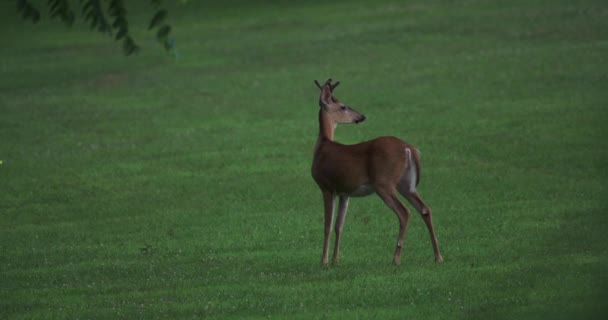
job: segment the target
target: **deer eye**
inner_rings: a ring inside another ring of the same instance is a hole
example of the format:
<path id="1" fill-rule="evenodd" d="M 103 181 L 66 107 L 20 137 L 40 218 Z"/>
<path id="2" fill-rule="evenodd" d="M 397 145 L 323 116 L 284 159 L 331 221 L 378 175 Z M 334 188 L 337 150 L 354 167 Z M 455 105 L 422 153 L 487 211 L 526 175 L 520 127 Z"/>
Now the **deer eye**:
<path id="1" fill-rule="evenodd" d="M 347 108 L 347 106 L 344 106 L 344 105 L 339 108 L 342 110 L 346 110 Z"/>

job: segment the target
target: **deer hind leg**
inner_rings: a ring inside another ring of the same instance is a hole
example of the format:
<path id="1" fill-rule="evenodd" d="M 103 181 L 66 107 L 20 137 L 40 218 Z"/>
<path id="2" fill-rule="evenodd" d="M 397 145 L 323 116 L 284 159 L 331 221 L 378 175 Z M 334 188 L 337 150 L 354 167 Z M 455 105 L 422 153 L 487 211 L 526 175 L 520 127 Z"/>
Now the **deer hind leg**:
<path id="1" fill-rule="evenodd" d="M 323 251 L 321 259 L 321 265 L 325 268 L 328 264 L 328 255 L 329 247 L 331 232 L 331 227 L 333 215 L 335 200 L 335 195 L 331 192 L 327 192 L 323 191 L 324 209 L 324 244 Z"/>
<path id="2" fill-rule="evenodd" d="M 432 212 L 431 208 L 426 205 L 416 190 L 412 190 L 408 187 L 407 189 L 401 185 L 398 189 L 400 194 L 406 198 L 410 203 L 421 215 L 428 229 L 436 261 L 439 262 L 444 262 L 440 252 L 432 221 Z"/>
<path id="3" fill-rule="evenodd" d="M 399 228 L 399 233 L 393 261 L 396 265 L 400 264 L 402 250 L 409 220 L 410 212 L 397 197 L 395 192 L 388 192 L 378 191 L 378 194 L 390 208 L 394 211 L 398 218 L 400 223 Z"/>
<path id="4" fill-rule="evenodd" d="M 338 213 L 336 218 L 335 227 L 335 233 L 336 237 L 335 241 L 333 259 L 333 264 L 336 265 L 339 263 L 339 250 L 341 235 L 348 207 L 349 197 L 345 196 L 340 196 L 339 198 Z"/>
<path id="5" fill-rule="evenodd" d="M 436 262 L 444 262 L 440 252 L 432 221 L 432 211 L 424 202 L 416 190 L 417 181 L 416 164 L 413 160 L 410 149 L 406 147 L 406 169 L 398 184 L 397 188 L 400 194 L 407 199 L 410 203 L 421 215 L 429 231 L 430 236 Z"/>

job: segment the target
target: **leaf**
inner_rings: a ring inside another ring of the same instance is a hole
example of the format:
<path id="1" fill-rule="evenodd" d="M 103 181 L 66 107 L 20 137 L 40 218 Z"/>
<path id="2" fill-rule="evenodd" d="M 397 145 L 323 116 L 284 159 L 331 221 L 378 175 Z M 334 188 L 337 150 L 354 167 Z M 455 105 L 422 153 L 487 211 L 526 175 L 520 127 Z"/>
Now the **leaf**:
<path id="1" fill-rule="evenodd" d="M 49 10 L 51 18 L 57 18 L 68 26 L 72 26 L 75 19 L 74 13 L 71 11 L 69 3 L 65 0 L 49 0 Z"/>
<path id="2" fill-rule="evenodd" d="M 128 29 L 119 29 L 119 30 L 116 35 L 115 38 L 115 40 L 119 40 L 127 35 L 128 35 Z"/>
<path id="3" fill-rule="evenodd" d="M 85 14 L 84 13 L 84 17 L 85 21 L 92 20 L 96 19 L 95 18 L 95 15 L 93 11 L 90 11 Z"/>
<path id="4" fill-rule="evenodd" d="M 18 0 L 17 3 L 17 10 L 22 13 L 22 18 L 25 20 L 30 20 L 35 23 L 39 22 L 40 16 L 40 15 L 39 11 L 26 0 Z"/>
<path id="5" fill-rule="evenodd" d="M 86 21 L 92 20 L 90 21 L 92 22 L 96 22 L 95 14 L 91 11 L 87 13 L 84 18 L 85 20 Z"/>
<path id="6" fill-rule="evenodd" d="M 60 4 L 59 0 L 52 0 L 48 2 L 51 4 L 50 8 L 50 12 L 53 13 L 57 14 L 58 8 Z"/>
<path id="7" fill-rule="evenodd" d="M 175 49 L 176 43 L 175 39 L 173 38 L 169 38 L 164 42 L 165 49 L 170 50 Z"/>
<path id="8" fill-rule="evenodd" d="M 111 15 L 116 16 L 125 16 L 126 14 L 127 13 L 125 7 L 115 6 L 114 7 L 110 7 L 109 10 L 108 10 Z"/>
<path id="9" fill-rule="evenodd" d="M 32 20 L 35 24 L 36 23 L 40 20 L 40 15 L 39 11 L 34 9 L 34 10 L 31 11 Z"/>
<path id="10" fill-rule="evenodd" d="M 150 30 L 156 27 L 162 23 L 165 19 L 167 16 L 167 11 L 163 9 L 164 10 L 159 10 L 153 17 L 150 22 L 150 24 L 148 28 L 148 30 Z"/>
<path id="11" fill-rule="evenodd" d="M 163 47 L 164 47 L 166 51 L 175 51 L 175 39 L 171 38 L 169 38 L 163 43 Z"/>
<path id="12" fill-rule="evenodd" d="M 128 27 L 128 23 L 126 19 L 124 17 L 120 16 L 118 17 L 117 17 L 112 25 L 113 27 L 118 28 L 126 28 Z"/>
<path id="13" fill-rule="evenodd" d="M 138 52 L 139 50 L 139 45 L 138 47 L 130 36 L 127 36 L 123 41 L 123 51 L 127 56 Z"/>
<path id="14" fill-rule="evenodd" d="M 80 0 L 76 1 L 64 0 L 46 0 L 47 6 L 50 17 L 60 20 L 68 26 L 73 26 L 76 18 L 76 14 L 81 11 L 80 15 L 83 19 L 85 23 L 89 25 L 90 29 L 107 34 L 118 40 L 122 41 L 123 52 L 127 55 L 131 55 L 137 53 L 140 49 L 131 36 L 129 32 L 129 21 L 127 17 L 127 10 L 125 9 L 124 0 Z M 159 7 L 165 2 L 161 0 L 150 0 L 150 4 L 154 7 L 156 11 L 150 21 L 148 29 L 150 30 L 157 29 L 156 36 L 158 40 L 167 51 L 175 51 L 175 41 L 169 37 L 171 32 L 171 26 L 165 22 L 168 16 L 168 11 Z M 34 0 L 15 0 L 17 10 L 24 20 L 30 20 L 35 23 L 40 20 L 40 13 L 30 2 Z M 73 2 L 80 3 L 80 9 L 75 8 Z M 117 31 L 113 36 L 113 30 Z M 182 2 L 187 2 L 187 0 L 182 0 Z M 72 9 L 77 9 L 75 13 Z"/>
<path id="15" fill-rule="evenodd" d="M 112 10 L 120 6 L 120 2 L 114 1 L 110 1 L 109 8 L 111 10 Z"/>
<path id="16" fill-rule="evenodd" d="M 158 30 L 157 34 L 157 38 L 160 42 L 161 41 L 167 37 L 170 32 L 171 28 L 169 25 L 164 25 Z"/>
<path id="17" fill-rule="evenodd" d="M 91 12 L 92 6 L 92 1 L 86 1 L 82 8 L 82 13 L 85 14 L 87 12 Z"/>
<path id="18" fill-rule="evenodd" d="M 69 26 L 72 26 L 75 20 L 75 16 L 73 12 L 69 10 L 63 18 L 64 22 Z"/>

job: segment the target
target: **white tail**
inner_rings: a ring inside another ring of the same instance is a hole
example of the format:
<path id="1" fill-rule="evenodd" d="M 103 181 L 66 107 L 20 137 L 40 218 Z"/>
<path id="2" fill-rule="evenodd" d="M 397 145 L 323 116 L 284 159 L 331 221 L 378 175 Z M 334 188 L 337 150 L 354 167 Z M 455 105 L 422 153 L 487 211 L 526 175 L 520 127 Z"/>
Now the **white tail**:
<path id="1" fill-rule="evenodd" d="M 407 166 L 407 175 L 405 180 L 409 180 L 409 192 L 416 192 L 416 188 L 418 179 L 416 172 L 417 167 L 415 163 L 416 162 L 413 162 L 410 148 L 406 148 L 405 151 L 407 160 L 409 164 L 409 166 Z"/>
<path id="2" fill-rule="evenodd" d="M 420 159 L 418 149 L 394 137 L 382 137 L 352 145 L 345 145 L 334 141 L 334 132 L 337 124 L 360 123 L 366 119 L 363 115 L 339 101 L 333 94 L 333 90 L 338 86 L 339 82 L 333 83 L 329 78 L 322 87 L 315 79 L 315 82 L 321 90 L 319 101 L 319 134 L 315 147 L 312 169 L 312 176 L 323 193 L 325 216 L 325 237 L 321 262 L 324 267 L 328 264 L 328 254 L 335 199 L 339 196 L 338 212 L 335 225 L 335 242 L 333 260 L 334 265 L 339 262 L 339 244 L 350 197 L 366 196 L 375 192 L 395 213 L 399 220 L 399 233 L 393 262 L 399 265 L 404 240 L 409 220 L 410 212 L 397 197 L 397 193 L 405 197 L 422 216 L 428 228 L 436 262 L 443 262 L 439 249 L 432 222 L 432 211 L 423 201 L 416 189 L 420 179 Z"/>

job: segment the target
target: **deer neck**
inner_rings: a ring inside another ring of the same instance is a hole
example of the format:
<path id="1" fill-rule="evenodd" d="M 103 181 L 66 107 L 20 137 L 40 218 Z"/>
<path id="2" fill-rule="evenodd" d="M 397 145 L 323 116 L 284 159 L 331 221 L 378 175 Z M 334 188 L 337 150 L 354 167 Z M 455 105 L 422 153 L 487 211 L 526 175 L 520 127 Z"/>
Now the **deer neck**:
<path id="1" fill-rule="evenodd" d="M 337 124 L 328 116 L 330 115 L 321 108 L 319 111 L 319 134 L 317 142 L 317 147 L 324 141 L 334 141 L 334 132 L 336 128 Z"/>

